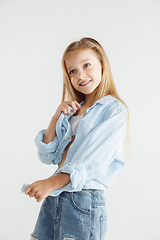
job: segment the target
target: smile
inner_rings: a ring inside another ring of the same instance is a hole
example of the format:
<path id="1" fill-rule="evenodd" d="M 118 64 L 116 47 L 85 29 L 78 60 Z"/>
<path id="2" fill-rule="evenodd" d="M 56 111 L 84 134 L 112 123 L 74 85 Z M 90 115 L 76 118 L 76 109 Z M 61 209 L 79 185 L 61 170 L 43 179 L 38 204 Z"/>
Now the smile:
<path id="1" fill-rule="evenodd" d="M 83 82 L 78 85 L 83 86 L 89 85 L 88 84 L 92 81 L 90 79 L 89 81 Z"/>

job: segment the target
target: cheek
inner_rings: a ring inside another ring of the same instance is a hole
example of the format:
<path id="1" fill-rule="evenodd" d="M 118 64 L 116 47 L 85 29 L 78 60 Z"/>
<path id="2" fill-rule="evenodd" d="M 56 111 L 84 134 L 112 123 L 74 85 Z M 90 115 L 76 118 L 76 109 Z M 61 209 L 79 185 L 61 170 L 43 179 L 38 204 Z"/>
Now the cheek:
<path id="1" fill-rule="evenodd" d="M 74 78 L 72 77 L 70 77 L 71 84 L 73 85 L 74 83 Z"/>
<path id="2" fill-rule="evenodd" d="M 78 84 L 77 83 L 74 77 L 70 77 L 70 80 L 73 87 L 74 87 Z"/>
<path id="3" fill-rule="evenodd" d="M 102 74 L 102 69 L 100 67 L 98 74 L 97 74 L 101 82 Z"/>
<path id="4" fill-rule="evenodd" d="M 92 71 L 92 75 L 97 81 L 101 81 L 102 73 L 101 72 L 101 68 L 98 72 L 97 70 L 93 72 Z"/>

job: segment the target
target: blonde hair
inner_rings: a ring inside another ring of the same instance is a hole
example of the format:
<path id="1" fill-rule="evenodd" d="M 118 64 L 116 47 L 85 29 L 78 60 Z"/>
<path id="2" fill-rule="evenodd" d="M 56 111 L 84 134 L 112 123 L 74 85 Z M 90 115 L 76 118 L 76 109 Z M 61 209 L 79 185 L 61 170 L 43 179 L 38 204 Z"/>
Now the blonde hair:
<path id="1" fill-rule="evenodd" d="M 97 58 L 100 62 L 102 67 L 102 74 L 101 81 L 97 89 L 96 95 L 92 104 L 93 105 L 95 101 L 96 101 L 108 95 L 112 95 L 124 104 L 128 112 L 128 124 L 127 129 L 128 143 L 129 141 L 129 112 L 127 106 L 124 101 L 120 98 L 116 89 L 109 62 L 105 52 L 103 48 L 100 44 L 99 42 L 92 38 L 86 37 L 85 37 L 77 41 L 73 42 L 68 46 L 64 52 L 62 59 L 63 79 L 63 89 L 62 102 L 66 99 L 71 101 L 75 100 L 79 103 L 85 99 L 85 95 L 83 93 L 79 92 L 75 89 L 73 87 L 70 80 L 69 75 L 67 71 L 65 61 L 68 55 L 72 54 L 75 50 L 84 49 L 89 49 L 93 50 Z"/>

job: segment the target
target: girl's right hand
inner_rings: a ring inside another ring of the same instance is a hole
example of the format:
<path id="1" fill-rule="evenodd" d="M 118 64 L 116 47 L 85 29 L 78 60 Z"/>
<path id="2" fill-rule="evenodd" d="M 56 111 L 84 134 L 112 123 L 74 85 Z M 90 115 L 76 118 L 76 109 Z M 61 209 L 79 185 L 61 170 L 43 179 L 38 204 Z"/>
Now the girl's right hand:
<path id="1" fill-rule="evenodd" d="M 70 107 L 74 108 L 73 109 L 73 113 L 74 113 L 80 109 L 81 107 L 81 105 L 76 101 L 64 101 L 64 102 L 60 104 L 55 113 L 52 117 L 52 118 L 48 127 L 43 137 L 43 140 L 42 141 L 47 144 L 47 143 L 52 142 L 56 135 L 56 123 L 58 120 L 62 112 L 67 115 L 70 114 L 71 109 Z"/>
<path id="2" fill-rule="evenodd" d="M 72 106 L 73 112 L 73 113 L 77 113 L 75 112 L 78 111 L 81 107 L 81 105 L 76 101 L 64 101 L 64 102 L 60 104 L 56 111 L 54 115 L 57 119 L 59 118 L 62 112 L 67 115 L 70 114 L 71 110 L 70 106 L 71 108 Z"/>

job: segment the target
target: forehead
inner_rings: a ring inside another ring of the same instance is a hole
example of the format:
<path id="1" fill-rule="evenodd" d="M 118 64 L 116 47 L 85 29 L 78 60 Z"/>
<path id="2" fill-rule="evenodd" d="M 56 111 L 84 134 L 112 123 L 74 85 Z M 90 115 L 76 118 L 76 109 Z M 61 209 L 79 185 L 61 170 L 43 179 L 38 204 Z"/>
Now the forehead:
<path id="1" fill-rule="evenodd" d="M 94 51 L 95 50 L 89 49 L 77 49 L 79 50 L 75 50 L 67 56 L 65 62 L 67 69 L 71 67 L 76 63 L 80 63 L 81 61 L 88 60 L 98 60 Z"/>

